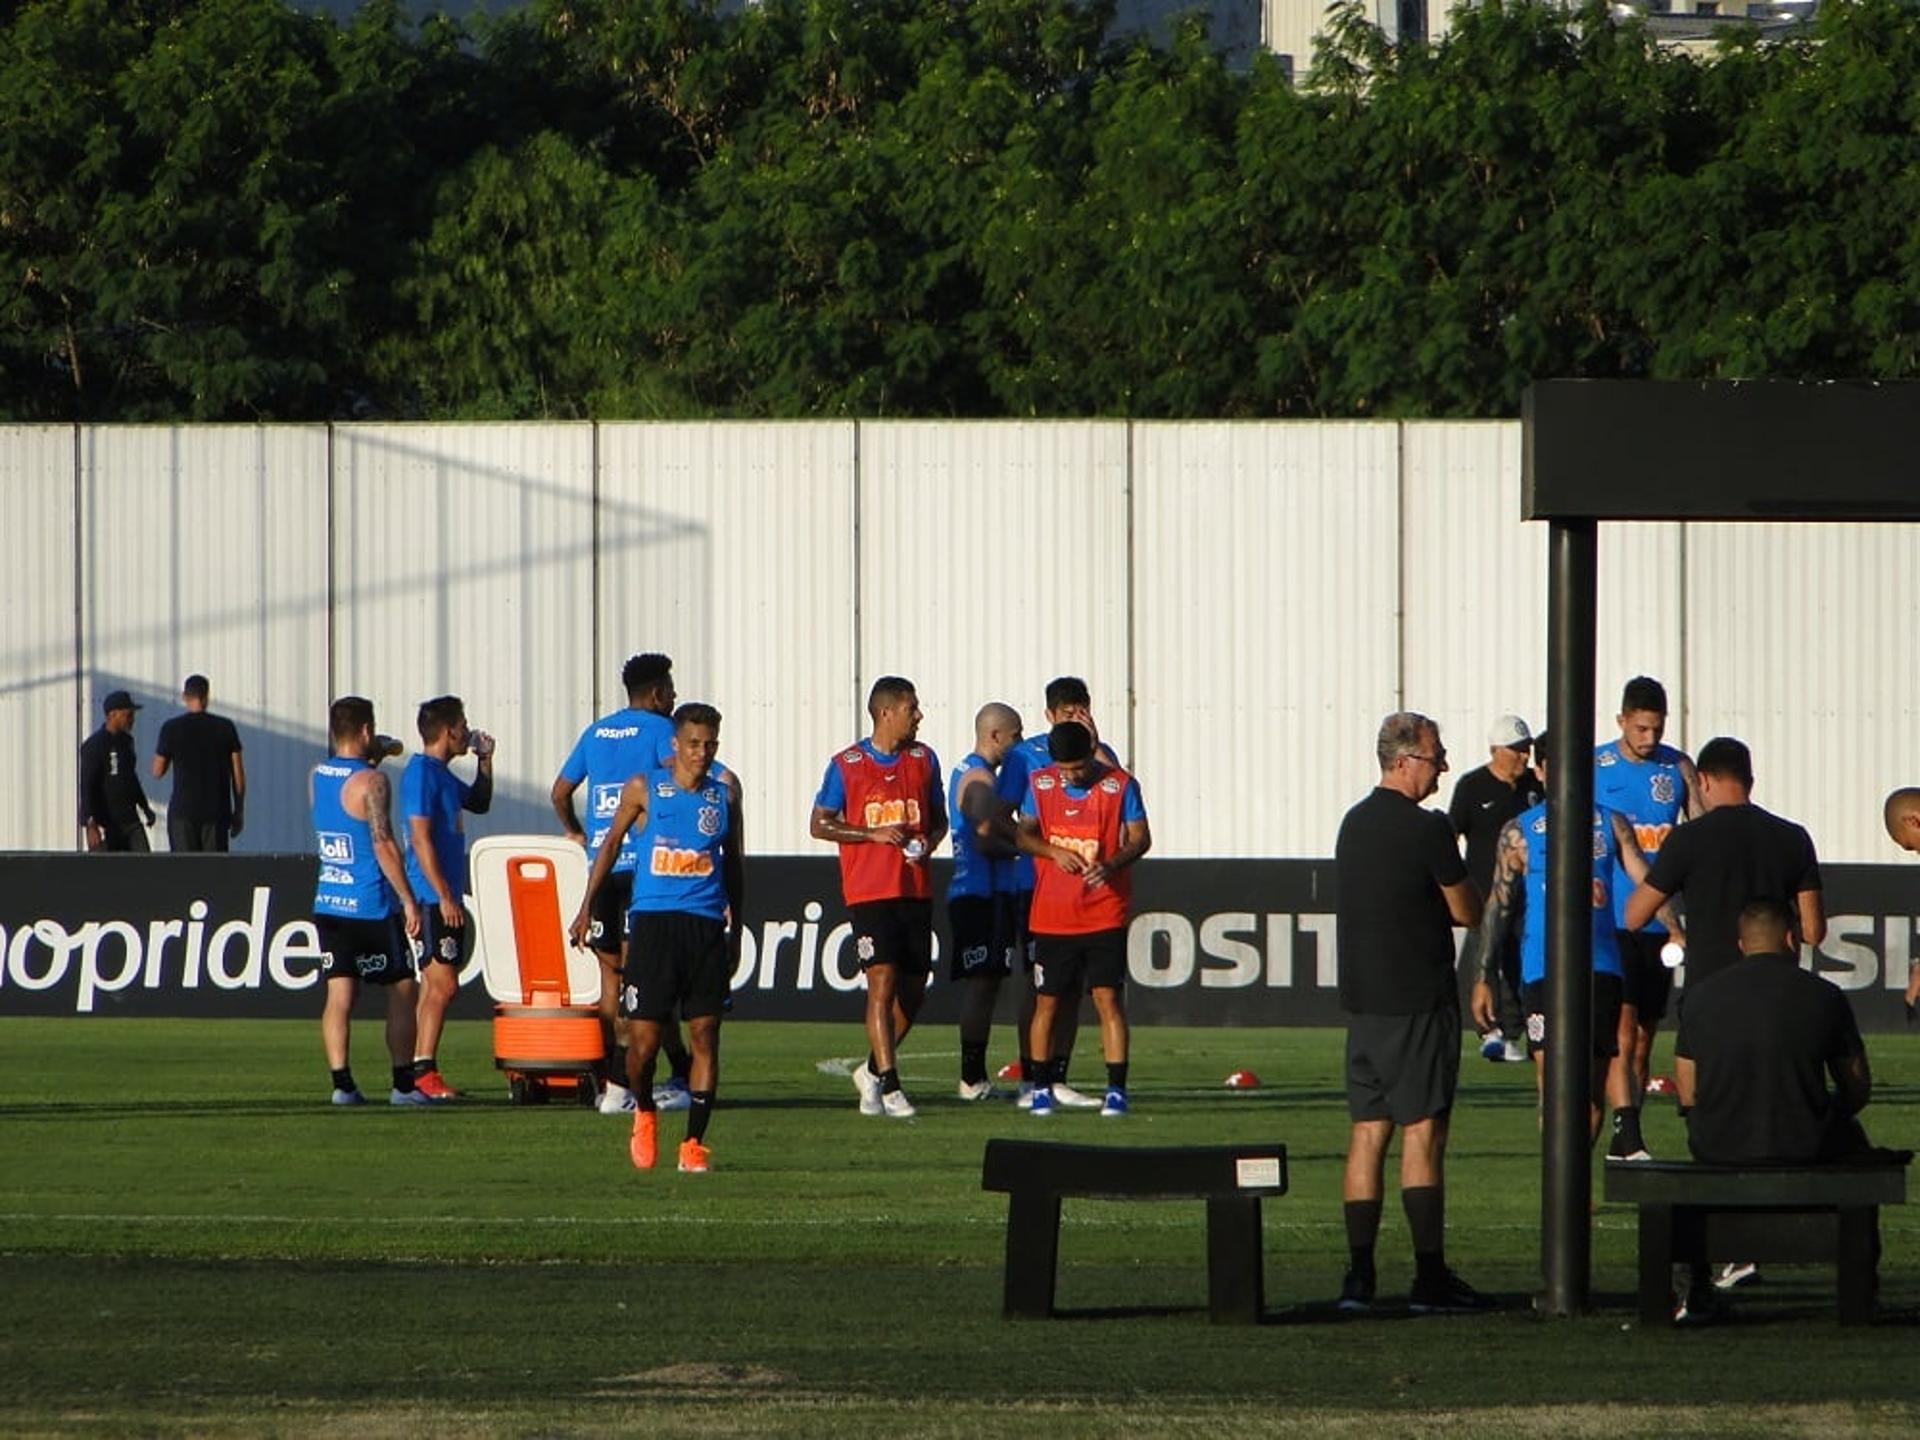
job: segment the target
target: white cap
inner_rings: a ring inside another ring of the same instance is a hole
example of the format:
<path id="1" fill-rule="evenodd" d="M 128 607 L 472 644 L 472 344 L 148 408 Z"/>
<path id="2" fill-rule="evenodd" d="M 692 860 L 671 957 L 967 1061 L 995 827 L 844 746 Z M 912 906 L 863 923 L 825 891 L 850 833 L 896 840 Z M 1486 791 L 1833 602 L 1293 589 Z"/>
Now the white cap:
<path id="1" fill-rule="evenodd" d="M 1526 722 L 1519 716 L 1508 714 L 1497 717 L 1488 730 L 1488 744 L 1492 747 L 1509 747 L 1531 743 L 1534 737 Z"/>

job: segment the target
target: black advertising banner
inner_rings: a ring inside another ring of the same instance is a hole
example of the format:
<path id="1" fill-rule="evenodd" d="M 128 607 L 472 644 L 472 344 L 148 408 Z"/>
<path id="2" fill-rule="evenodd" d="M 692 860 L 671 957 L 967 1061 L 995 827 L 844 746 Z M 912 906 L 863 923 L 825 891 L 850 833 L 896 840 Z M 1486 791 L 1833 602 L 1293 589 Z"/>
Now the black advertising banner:
<path id="1" fill-rule="evenodd" d="M 316 1017 L 320 1011 L 317 947 L 308 911 L 316 872 L 314 856 L 60 855 L 0 854 L 0 1015 L 43 1015 Z M 1229 1026 L 1338 1025 L 1333 866 L 1328 860 L 1148 860 L 1138 869 L 1129 939 L 1129 1012 L 1137 1022 Z M 860 1015 L 862 982 L 849 938 L 832 857 L 750 860 L 748 921 L 733 982 L 734 1017 L 856 1021 Z M 1920 872 L 1900 866 L 1823 866 L 1830 931 L 1811 963 L 1848 993 L 1863 1029 L 1904 1028 L 1901 997 L 1910 961 L 1919 955 Z M 958 1001 L 940 958 L 925 1019 L 951 1023 Z M 482 1018 L 491 1008 L 474 965 L 465 974 L 454 1014 Z M 936 941 L 944 953 L 944 918 L 936 908 Z"/>

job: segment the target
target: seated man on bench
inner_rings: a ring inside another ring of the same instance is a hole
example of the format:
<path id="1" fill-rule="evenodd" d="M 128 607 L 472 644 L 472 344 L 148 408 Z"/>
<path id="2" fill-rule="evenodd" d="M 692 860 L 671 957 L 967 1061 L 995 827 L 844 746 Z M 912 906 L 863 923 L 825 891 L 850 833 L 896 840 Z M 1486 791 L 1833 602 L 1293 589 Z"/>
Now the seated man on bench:
<path id="1" fill-rule="evenodd" d="M 1795 916 L 1784 900 L 1760 899 L 1749 902 L 1738 915 L 1738 942 L 1743 959 L 1685 991 L 1676 1046 L 1676 1081 L 1693 1157 L 1699 1162 L 1722 1165 L 1804 1165 L 1861 1158 L 1872 1148 L 1856 1116 L 1871 1096 L 1871 1076 L 1863 1043 L 1848 1000 L 1835 985 L 1800 968 L 1789 942 Z M 1703 1266 L 1697 1266 L 1683 1287 L 1678 1319 L 1705 1319 L 1712 1301 Z"/>

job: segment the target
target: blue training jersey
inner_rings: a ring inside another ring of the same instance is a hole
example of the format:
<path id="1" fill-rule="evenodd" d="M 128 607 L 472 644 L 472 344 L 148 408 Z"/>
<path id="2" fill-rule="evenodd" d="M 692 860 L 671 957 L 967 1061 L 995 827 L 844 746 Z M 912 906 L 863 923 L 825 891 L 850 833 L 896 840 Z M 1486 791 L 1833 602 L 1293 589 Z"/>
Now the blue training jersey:
<path id="1" fill-rule="evenodd" d="M 648 770 L 671 767 L 674 726 L 669 718 L 649 710 L 629 706 L 598 719 L 583 731 L 561 768 L 559 777 L 575 785 L 586 784 L 585 825 L 589 855 L 597 852 L 618 809 L 621 789 L 627 781 Z M 612 870 L 617 873 L 633 870 L 636 856 L 631 831 Z"/>
<path id="2" fill-rule="evenodd" d="M 969 753 L 951 772 L 947 799 L 950 818 L 954 867 L 947 894 L 949 898 L 988 898 L 995 892 L 996 872 L 1005 860 L 985 854 L 973 828 L 974 822 L 966 816 L 962 807 L 961 782 L 968 773 L 977 769 L 986 771 L 991 778 L 995 769 L 976 753 Z"/>
<path id="3" fill-rule="evenodd" d="M 640 863 L 634 867 L 630 913 L 686 913 L 718 919 L 725 915 L 728 901 L 720 862 L 729 839 L 731 815 L 727 789 L 722 778 L 710 772 L 698 789 L 682 790 L 668 768 L 648 772 L 647 816 L 644 825 L 630 832 Z"/>
<path id="4" fill-rule="evenodd" d="M 416 816 L 428 819 L 429 834 L 439 868 L 455 903 L 462 903 L 468 891 L 467 854 L 462 812 L 472 787 L 455 774 L 444 760 L 418 753 L 408 760 L 400 784 L 401 809 L 407 840 L 405 869 L 415 900 L 430 906 L 439 900 L 420 863 L 414 843 L 412 821 Z"/>
<path id="5" fill-rule="evenodd" d="M 319 857 L 318 880 L 313 908 L 315 914 L 364 919 L 383 919 L 395 910 L 396 898 L 374 855 L 371 823 L 348 814 L 341 799 L 344 786 L 354 775 L 373 769 L 366 761 L 335 756 L 321 762 L 312 769 L 312 816 Z"/>
<path id="6" fill-rule="evenodd" d="M 996 793 L 1001 800 L 1026 813 L 1031 774 L 1053 764 L 1048 747 L 1048 737 L 1045 733 L 1024 739 L 1007 753 L 996 776 Z M 1034 861 L 1030 855 L 1019 854 L 995 861 L 996 879 L 1001 890 L 1011 893 L 1031 892 L 1035 884 Z"/>
<path id="7" fill-rule="evenodd" d="M 1544 801 L 1526 810 L 1512 822 L 1520 826 L 1528 849 L 1521 931 L 1521 969 L 1523 983 L 1540 983 L 1546 976 L 1547 884 L 1547 805 Z M 1591 892 L 1592 966 L 1594 973 L 1621 974 L 1621 964 L 1613 912 L 1614 878 L 1619 853 L 1610 812 L 1596 806 L 1591 832 L 1592 872 Z"/>
<path id="8" fill-rule="evenodd" d="M 1620 812 L 1632 824 L 1639 847 L 1650 864 L 1669 831 L 1681 820 L 1687 801 L 1687 789 L 1681 765 L 1686 758 L 1683 752 L 1665 744 L 1658 745 L 1647 762 L 1633 761 L 1622 754 L 1614 741 L 1595 748 L 1594 799 L 1596 806 Z M 1613 878 L 1613 915 L 1615 927 L 1625 929 L 1625 901 L 1635 886 L 1616 861 Z M 1652 919 L 1642 928 L 1649 933 L 1665 933 L 1666 926 Z"/>

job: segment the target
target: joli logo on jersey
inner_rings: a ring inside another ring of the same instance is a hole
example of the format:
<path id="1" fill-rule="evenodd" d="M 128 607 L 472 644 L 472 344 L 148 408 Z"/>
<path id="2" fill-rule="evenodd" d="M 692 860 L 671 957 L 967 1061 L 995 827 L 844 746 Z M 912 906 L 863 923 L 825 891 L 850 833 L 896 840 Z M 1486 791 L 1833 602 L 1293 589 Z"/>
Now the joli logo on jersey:
<path id="1" fill-rule="evenodd" d="M 322 863 L 350 865 L 354 862 L 354 847 L 351 835 L 337 832 L 318 832 L 318 854 Z"/>

